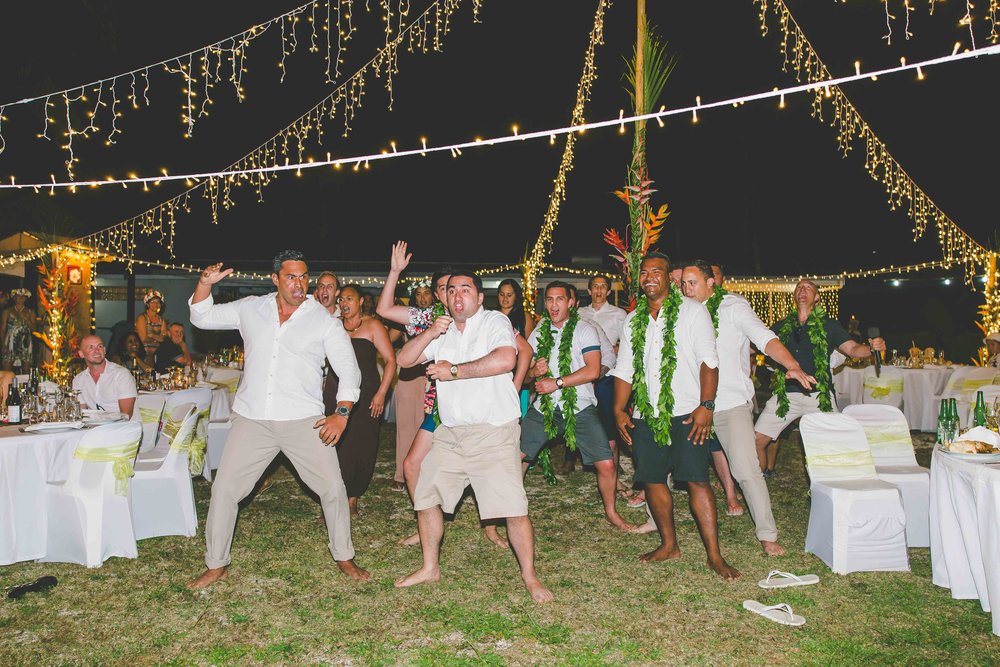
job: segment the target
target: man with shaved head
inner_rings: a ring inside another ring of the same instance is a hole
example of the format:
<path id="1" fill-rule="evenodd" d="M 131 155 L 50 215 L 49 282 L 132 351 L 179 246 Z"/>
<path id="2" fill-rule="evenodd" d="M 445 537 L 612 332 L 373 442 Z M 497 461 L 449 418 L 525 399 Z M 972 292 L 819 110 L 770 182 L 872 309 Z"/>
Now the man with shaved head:
<path id="1" fill-rule="evenodd" d="M 81 391 L 81 402 L 86 408 L 125 413 L 131 418 L 137 394 L 137 388 L 132 374 L 125 368 L 106 359 L 106 350 L 102 339 L 95 335 L 88 335 L 81 340 L 78 354 L 86 362 L 86 369 L 78 374 L 72 382 L 73 389 Z"/>

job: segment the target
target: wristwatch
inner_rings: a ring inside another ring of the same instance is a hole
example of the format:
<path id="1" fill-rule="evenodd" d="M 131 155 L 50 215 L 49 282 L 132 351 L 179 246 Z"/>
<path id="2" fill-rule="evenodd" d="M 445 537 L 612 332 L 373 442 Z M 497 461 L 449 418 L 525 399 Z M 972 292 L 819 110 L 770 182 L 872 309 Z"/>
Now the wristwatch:
<path id="1" fill-rule="evenodd" d="M 557 387 L 560 389 L 564 388 L 564 381 L 562 377 L 558 377 L 555 381 Z"/>
<path id="2" fill-rule="evenodd" d="M 348 407 L 339 405 L 335 409 L 335 415 L 343 417 L 348 420 L 351 411 Z"/>
<path id="3" fill-rule="evenodd" d="M 714 400 L 705 400 L 700 403 L 700 406 L 705 408 L 710 411 L 715 411 L 715 404 Z"/>
<path id="4" fill-rule="evenodd" d="M 453 379 L 457 379 L 458 378 L 459 370 L 457 365 L 452 365 L 450 368 L 450 372 Z"/>

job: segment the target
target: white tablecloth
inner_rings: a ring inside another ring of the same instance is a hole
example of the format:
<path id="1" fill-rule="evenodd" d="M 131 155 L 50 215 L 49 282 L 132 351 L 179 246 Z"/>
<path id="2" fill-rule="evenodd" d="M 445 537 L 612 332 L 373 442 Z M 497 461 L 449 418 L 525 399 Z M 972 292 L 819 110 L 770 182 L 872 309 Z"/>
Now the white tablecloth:
<path id="1" fill-rule="evenodd" d="M 46 538 L 45 492 L 47 482 L 63 481 L 67 478 L 72 457 L 77 445 L 84 433 L 83 429 L 57 433 L 21 433 L 18 426 L 2 426 L 0 430 L 0 565 L 39 558 L 45 554 Z"/>
<path id="2" fill-rule="evenodd" d="M 911 429 L 927 432 L 935 432 L 937 424 L 937 413 L 934 397 L 942 392 L 953 371 L 952 367 L 929 366 L 921 369 L 902 368 L 904 373 L 903 384 L 903 412 Z M 848 405 L 864 403 L 863 385 L 865 369 L 843 368 L 834 378 L 838 407 L 841 411 Z"/>
<path id="3" fill-rule="evenodd" d="M 966 461 L 935 451 L 932 456 L 930 490 L 930 532 L 933 584 L 951 589 L 953 599 L 978 599 L 984 612 L 992 611 L 992 631 L 1000 636 L 1000 464 L 988 465 Z"/>

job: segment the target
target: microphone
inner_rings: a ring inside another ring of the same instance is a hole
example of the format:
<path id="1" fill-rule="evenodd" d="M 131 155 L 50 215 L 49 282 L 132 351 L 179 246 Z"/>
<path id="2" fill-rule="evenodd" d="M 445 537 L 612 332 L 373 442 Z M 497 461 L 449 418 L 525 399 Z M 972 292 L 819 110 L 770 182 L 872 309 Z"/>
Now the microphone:
<path id="1" fill-rule="evenodd" d="M 875 360 L 875 367 L 876 377 L 880 377 L 882 362 L 882 354 L 880 351 L 872 349 Z M 880 337 L 880 332 L 878 327 L 868 327 L 868 335 L 869 339 L 874 339 Z"/>

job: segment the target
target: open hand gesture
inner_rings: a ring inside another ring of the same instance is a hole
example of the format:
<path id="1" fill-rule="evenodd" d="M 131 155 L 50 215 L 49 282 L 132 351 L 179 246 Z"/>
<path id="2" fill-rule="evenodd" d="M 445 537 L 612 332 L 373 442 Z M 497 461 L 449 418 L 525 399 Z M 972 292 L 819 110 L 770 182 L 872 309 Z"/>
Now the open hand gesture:
<path id="1" fill-rule="evenodd" d="M 219 282 L 224 278 L 232 273 L 234 269 L 233 268 L 222 270 L 223 265 L 221 262 L 209 266 L 203 271 L 199 279 L 199 283 L 203 285 L 213 285 Z"/>
<path id="2" fill-rule="evenodd" d="M 407 254 L 407 243 L 404 241 L 397 241 L 393 246 L 391 255 L 390 266 L 391 272 L 400 273 L 407 267 L 412 257 L 412 253 Z"/>

